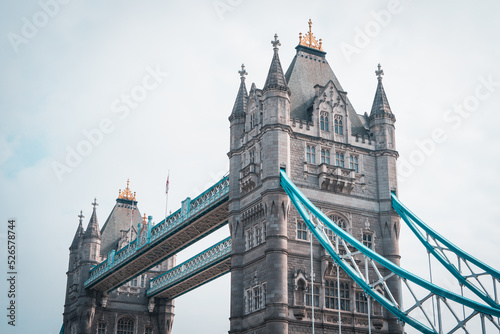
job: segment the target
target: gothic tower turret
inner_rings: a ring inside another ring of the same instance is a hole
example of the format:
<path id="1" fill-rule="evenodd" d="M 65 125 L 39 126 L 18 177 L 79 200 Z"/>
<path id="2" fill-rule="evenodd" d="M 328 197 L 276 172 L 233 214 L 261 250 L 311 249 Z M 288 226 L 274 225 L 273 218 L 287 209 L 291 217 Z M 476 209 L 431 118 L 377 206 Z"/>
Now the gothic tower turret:
<path id="1" fill-rule="evenodd" d="M 82 243 L 81 256 L 82 260 L 82 264 L 89 264 L 89 271 L 91 266 L 97 265 L 100 261 L 100 253 L 101 235 L 99 227 L 97 218 L 96 209 L 97 203 L 95 198 L 92 204 L 94 206 L 93 211 L 86 230 L 83 236 Z M 86 280 L 89 277 L 85 277 Z"/>
<path id="2" fill-rule="evenodd" d="M 396 120 L 394 115 L 392 112 L 388 102 L 382 82 L 382 76 L 384 73 L 379 63 L 378 68 L 376 72 L 378 83 L 369 119 L 370 131 L 373 135 L 375 140 L 375 147 L 379 150 L 386 149 L 395 151 L 394 124 Z"/>
<path id="3" fill-rule="evenodd" d="M 244 64 L 242 64 L 241 69 L 238 73 L 240 74 L 240 85 L 235 102 L 233 108 L 232 112 L 229 118 L 230 123 L 231 145 L 231 149 L 237 149 L 241 144 L 241 138 L 245 130 L 245 125 L 247 106 L 248 95 L 245 83 L 245 76 L 249 74 L 246 72 Z"/>
<path id="4" fill-rule="evenodd" d="M 392 207 L 391 200 L 391 191 L 397 192 L 397 180 L 396 161 L 398 157 L 395 142 L 395 129 L 394 124 L 396 119 L 390 108 L 388 101 L 382 82 L 382 76 L 384 73 L 379 63 L 378 68 L 375 72 L 377 77 L 378 83 L 369 119 L 370 132 L 375 140 L 375 156 L 377 168 L 377 195 L 380 206 L 380 218 L 379 222 L 381 229 L 381 234 L 385 257 L 400 266 L 399 242 L 400 224 L 399 217 Z M 395 279 L 388 282 L 389 287 L 395 296 L 399 296 L 400 282 Z M 389 315 L 389 329 L 393 331 L 400 331 L 400 325 L 392 315 Z"/>
<path id="5" fill-rule="evenodd" d="M 97 203 L 95 198 L 93 204 L 93 212 L 86 229 L 87 230 L 83 230 L 82 221 L 84 217 L 81 211 L 79 217 L 80 219 L 76 234 L 70 247 L 70 256 L 68 272 L 68 278 L 65 309 L 64 314 L 64 333 L 90 334 L 96 306 L 96 293 L 83 288 L 83 284 L 88 278 L 90 269 L 100 262 L 100 250 L 101 236 L 98 223 L 96 209 Z"/>
<path id="6" fill-rule="evenodd" d="M 280 61 L 278 51 L 280 43 L 276 34 L 272 43 L 274 53 L 264 87 L 261 91 L 253 83 L 248 98 L 244 132 L 239 139 L 239 144 L 233 141 L 238 139 L 231 135 L 230 167 L 230 186 L 229 221 L 233 243 L 231 271 L 232 290 L 231 295 L 231 324 L 230 333 L 241 333 L 251 328 L 260 327 L 262 333 L 288 333 L 288 315 L 287 234 L 287 217 L 289 206 L 289 199 L 280 186 L 279 167 L 287 167 L 290 162 L 290 93 Z M 232 132 L 234 125 L 234 109 L 230 118 Z M 258 260 L 249 262 L 249 256 Z M 269 270 L 268 264 L 272 264 L 274 270 Z"/>

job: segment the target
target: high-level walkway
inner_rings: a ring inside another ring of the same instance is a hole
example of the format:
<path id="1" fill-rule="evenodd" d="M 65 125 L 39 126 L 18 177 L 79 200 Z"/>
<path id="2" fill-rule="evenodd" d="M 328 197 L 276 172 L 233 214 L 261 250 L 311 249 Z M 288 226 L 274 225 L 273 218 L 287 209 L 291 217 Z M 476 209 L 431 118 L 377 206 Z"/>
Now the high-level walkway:
<path id="1" fill-rule="evenodd" d="M 151 281 L 150 288 L 146 293 L 146 297 L 159 297 L 173 299 L 227 273 L 230 272 L 232 243 L 230 236 L 220 242 L 188 260 L 159 276 Z"/>
<path id="2" fill-rule="evenodd" d="M 228 210 L 228 204 L 229 178 L 226 176 L 193 200 L 187 198 L 182 204 L 181 208 L 153 227 L 149 227 L 144 238 L 140 237 L 134 240 L 127 246 L 117 251 L 110 252 L 107 259 L 91 270 L 89 279 L 84 284 L 85 288 L 89 288 L 101 291 L 108 291 L 117 287 L 176 253 L 223 226 L 227 224 Z M 143 235 L 140 229 L 139 236 Z"/>

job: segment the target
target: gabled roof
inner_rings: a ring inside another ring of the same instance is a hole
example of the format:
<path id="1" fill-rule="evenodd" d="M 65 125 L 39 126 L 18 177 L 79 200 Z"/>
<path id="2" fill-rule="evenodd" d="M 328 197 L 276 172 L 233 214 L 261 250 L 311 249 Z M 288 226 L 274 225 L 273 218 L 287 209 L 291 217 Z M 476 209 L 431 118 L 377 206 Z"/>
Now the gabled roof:
<path id="1" fill-rule="evenodd" d="M 308 120 L 308 115 L 307 110 L 312 107 L 315 95 L 315 85 L 325 86 L 331 80 L 335 86 L 339 91 L 344 92 L 343 88 L 335 75 L 325 57 L 326 52 L 310 48 L 299 44 L 296 48 L 297 52 L 288 69 L 285 75 L 289 89 L 291 90 L 290 104 L 291 118 L 296 118 L 304 120 Z M 348 98 L 346 96 L 347 107 L 352 127 L 352 134 L 364 134 L 366 131 L 361 121 L 355 111 Z"/>

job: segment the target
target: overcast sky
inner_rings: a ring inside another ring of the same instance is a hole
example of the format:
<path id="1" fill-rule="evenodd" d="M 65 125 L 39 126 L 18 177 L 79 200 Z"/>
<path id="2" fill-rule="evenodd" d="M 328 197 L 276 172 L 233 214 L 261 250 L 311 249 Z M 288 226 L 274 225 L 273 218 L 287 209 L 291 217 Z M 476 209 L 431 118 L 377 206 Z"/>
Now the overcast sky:
<path id="1" fill-rule="evenodd" d="M 62 322 L 69 248 L 78 224 L 78 213 L 83 210 L 86 226 L 91 213 L 91 202 L 97 197 L 99 222 L 102 226 L 129 177 L 131 190 L 136 192 L 140 210 L 160 221 L 165 213 L 165 180 L 170 169 L 169 209 L 176 210 L 187 196 L 195 196 L 228 172 L 229 124 L 228 120 L 238 88 L 240 65 L 246 63 L 247 84 L 262 88 L 273 55 L 271 40 L 276 32 L 281 42 L 280 57 L 285 71 L 294 56 L 299 32 L 306 33 L 308 18 L 313 20 L 313 33 L 322 40 L 326 56 L 358 114 L 370 111 L 377 82 L 374 72 L 379 61 L 385 73 L 383 84 L 396 119 L 396 137 L 400 158 L 399 194 L 402 201 L 434 228 L 467 251 L 499 269 L 500 161 L 500 80 L 499 1 L 404 1 L 392 5 L 390 1 L 259 1 L 225 0 L 161 1 L 157 0 L 108 2 L 67 0 L 65 4 L 43 6 L 50 0 L 3 1 L 0 5 L 0 229 L 2 268 L 5 276 L 7 219 L 17 219 L 18 279 L 18 320 L 15 330 L 7 326 L 4 314 L 0 326 L 1 333 L 58 333 Z M 174 333 L 225 333 L 229 328 L 229 274 L 176 300 Z M 413 253 L 416 243 L 405 227 L 400 238 L 403 267 L 425 273 L 425 253 Z M 178 256 L 181 261 L 229 235 L 226 227 Z M 2 278 L 0 300 L 5 314 L 7 285 Z"/>

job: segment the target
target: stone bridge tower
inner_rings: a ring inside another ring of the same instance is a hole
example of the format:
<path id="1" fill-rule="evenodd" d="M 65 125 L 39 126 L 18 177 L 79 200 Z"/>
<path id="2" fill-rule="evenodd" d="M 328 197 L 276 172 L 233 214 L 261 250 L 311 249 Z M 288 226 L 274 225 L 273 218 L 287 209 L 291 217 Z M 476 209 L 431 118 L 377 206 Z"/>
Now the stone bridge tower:
<path id="1" fill-rule="evenodd" d="M 240 72 L 241 82 L 233 109 L 229 118 L 231 135 L 229 156 L 230 162 L 229 223 L 233 245 L 231 269 L 231 300 L 230 333 L 274 334 L 311 333 L 312 306 L 315 311 L 315 333 L 334 333 L 338 331 L 340 309 L 343 332 L 368 332 L 369 325 L 374 333 L 401 333 L 400 323 L 379 305 L 372 305 L 371 323 L 368 323 L 367 300 L 362 290 L 343 272 L 339 273 L 340 279 L 337 285 L 337 269 L 326 252 L 315 241 L 313 250 L 314 258 L 314 274 L 310 268 L 309 233 L 280 185 L 279 169 L 284 167 L 294 183 L 323 211 L 336 223 L 374 250 L 399 264 L 399 218 L 391 207 L 390 191 L 397 191 L 395 134 L 394 129 L 395 118 L 390 108 L 382 83 L 382 72 L 380 65 L 376 72 L 378 83 L 371 113 L 357 114 L 326 59 L 321 43 L 313 35 L 309 21 L 309 32 L 300 36 L 296 54 L 285 74 L 278 55 L 280 43 L 276 34 L 272 42 L 273 54 L 267 78 L 262 90 L 252 84 L 248 93 L 245 81 L 246 71 L 243 65 Z M 399 296 L 398 281 L 390 282 L 393 295 Z M 338 288 L 341 298 L 337 300 Z M 311 274 L 315 281 L 311 285 Z"/>
<path id="2" fill-rule="evenodd" d="M 85 231 L 82 224 L 84 214 L 80 213 L 80 221 L 73 241 L 70 247 L 70 255 L 67 276 L 67 287 L 63 318 L 63 334 L 116 334 L 143 333 L 147 334 L 160 333 L 170 334 L 174 316 L 173 310 L 174 306 L 173 301 L 164 298 L 150 299 L 146 298 L 145 292 L 149 287 L 149 280 L 159 275 L 175 265 L 175 256 L 171 257 L 119 287 L 111 291 L 104 293 L 84 288 L 84 283 L 89 277 L 89 270 L 119 250 L 124 248 L 152 223 L 152 217 L 141 217 L 137 204 L 135 193 L 130 192 L 128 180 L 127 188 L 119 193 L 116 203 L 103 226 L 99 229 L 96 208 L 97 204 L 94 199 L 93 212 Z"/>

